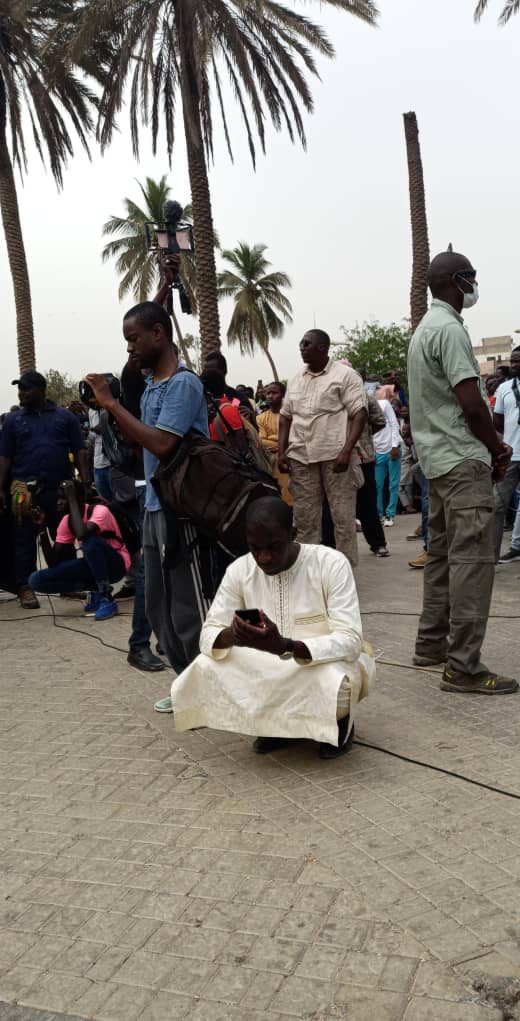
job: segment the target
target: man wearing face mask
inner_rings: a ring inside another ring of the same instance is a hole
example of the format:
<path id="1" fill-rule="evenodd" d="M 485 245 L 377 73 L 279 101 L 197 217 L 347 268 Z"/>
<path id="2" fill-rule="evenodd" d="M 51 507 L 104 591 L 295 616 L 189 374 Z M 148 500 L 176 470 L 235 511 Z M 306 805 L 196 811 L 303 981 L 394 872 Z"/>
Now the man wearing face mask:
<path id="1" fill-rule="evenodd" d="M 416 642 L 414 664 L 424 666 L 445 663 L 441 690 L 491 695 L 517 692 L 518 682 L 490 671 L 479 659 L 488 619 L 494 576 L 494 506 L 492 478 L 502 479 L 511 457 L 511 448 L 499 440 L 482 390 L 480 370 L 460 311 L 473 306 L 478 299 L 477 272 L 466 257 L 450 250 L 435 256 L 428 270 L 428 284 L 434 300 L 412 337 L 408 358 L 411 424 L 419 460 L 428 482 L 430 499 L 428 559 L 425 569 L 423 607 Z"/>

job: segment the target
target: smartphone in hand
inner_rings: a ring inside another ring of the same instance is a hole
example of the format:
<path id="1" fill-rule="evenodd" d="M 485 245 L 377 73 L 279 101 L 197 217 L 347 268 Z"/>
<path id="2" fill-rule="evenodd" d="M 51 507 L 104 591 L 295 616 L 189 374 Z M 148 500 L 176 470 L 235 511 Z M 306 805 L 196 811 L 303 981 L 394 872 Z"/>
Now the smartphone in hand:
<path id="1" fill-rule="evenodd" d="M 260 611 L 257 609 L 244 609 L 242 610 L 235 610 L 236 614 L 240 619 L 245 621 L 251 625 L 257 627 L 261 627 L 261 622 Z"/>

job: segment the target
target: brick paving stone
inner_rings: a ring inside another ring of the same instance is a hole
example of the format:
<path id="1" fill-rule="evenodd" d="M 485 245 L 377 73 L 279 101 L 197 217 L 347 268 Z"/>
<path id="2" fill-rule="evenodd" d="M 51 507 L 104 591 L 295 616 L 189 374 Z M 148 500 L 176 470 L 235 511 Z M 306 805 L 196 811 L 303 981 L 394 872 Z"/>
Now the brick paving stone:
<path id="1" fill-rule="evenodd" d="M 345 958 L 345 951 L 331 947 L 325 946 L 312 946 L 305 950 L 305 952 L 296 969 L 295 974 L 304 977 L 326 980 L 336 980 Z"/>
<path id="2" fill-rule="evenodd" d="M 387 963 L 387 957 L 364 953 L 348 953 L 346 956 L 338 977 L 340 982 L 345 984 L 349 983 L 365 987 L 373 988 L 377 988 Z"/>
<path id="3" fill-rule="evenodd" d="M 25 1004 L 60 1011 L 69 1011 L 74 1001 L 87 992 L 91 985 L 89 981 L 83 978 L 69 974 L 48 971 L 39 974 L 35 982 L 19 997 Z"/>
<path id="4" fill-rule="evenodd" d="M 195 1001 L 185 997 L 178 996 L 170 992 L 159 992 L 147 1003 L 143 1012 L 140 1016 L 143 1021 L 181 1021 L 186 1018 L 193 1006 Z"/>
<path id="5" fill-rule="evenodd" d="M 153 997 L 153 992 L 147 989 L 125 986 L 117 986 L 100 1009 L 97 1016 L 103 1021 L 135 1021 L 147 1008 Z"/>
<path id="6" fill-rule="evenodd" d="M 308 979 L 299 977 L 289 977 L 284 980 L 272 1003 L 273 1010 L 286 1014 L 293 1015 L 298 1018 L 306 1013 L 311 1016 L 320 1012 L 325 1013 L 333 1006 L 335 998 L 335 985 L 328 981 L 322 981 L 315 979 Z"/>
<path id="7" fill-rule="evenodd" d="M 335 1001 L 339 1017 L 345 1017 L 350 1021 L 378 1021 L 401 1021 L 407 1001 L 405 997 L 394 992 L 378 991 L 349 984 L 350 985 L 339 985 L 335 992 Z M 441 1018 L 437 1017 L 436 1021 L 441 1021 Z M 343 1009 L 345 1013 L 339 1013 Z"/>
<path id="8" fill-rule="evenodd" d="M 490 1007 L 486 1007 L 474 1004 L 450 1003 L 438 1001 L 434 1001 L 413 997 L 406 1010 L 403 1021 L 440 1021 L 441 1017 L 443 1021 L 503 1021 L 504 1015 L 502 1011 Z"/>

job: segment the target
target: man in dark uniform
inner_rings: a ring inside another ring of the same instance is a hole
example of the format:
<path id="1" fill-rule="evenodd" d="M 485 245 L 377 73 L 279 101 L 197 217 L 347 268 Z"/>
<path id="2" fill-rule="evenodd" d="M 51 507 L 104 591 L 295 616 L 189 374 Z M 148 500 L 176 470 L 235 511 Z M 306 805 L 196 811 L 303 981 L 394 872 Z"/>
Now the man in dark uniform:
<path id="1" fill-rule="evenodd" d="M 50 535 L 54 539 L 59 518 L 57 507 L 57 492 L 60 482 L 73 476 L 73 464 L 77 467 L 82 481 L 88 484 L 89 478 L 88 460 L 80 424 L 75 415 L 46 398 L 46 379 L 39 373 L 33 370 L 25 373 L 12 384 L 18 386 L 20 409 L 6 417 L 0 435 L 0 512 L 6 510 L 9 497 L 9 483 L 18 483 L 21 491 L 27 483 L 37 483 L 37 505 L 45 512 L 47 525 Z M 14 546 L 16 586 L 21 605 L 25 609 L 39 609 L 38 600 L 28 584 L 29 575 L 36 570 L 36 551 L 37 531 L 29 514 L 21 514 L 14 527 Z"/>

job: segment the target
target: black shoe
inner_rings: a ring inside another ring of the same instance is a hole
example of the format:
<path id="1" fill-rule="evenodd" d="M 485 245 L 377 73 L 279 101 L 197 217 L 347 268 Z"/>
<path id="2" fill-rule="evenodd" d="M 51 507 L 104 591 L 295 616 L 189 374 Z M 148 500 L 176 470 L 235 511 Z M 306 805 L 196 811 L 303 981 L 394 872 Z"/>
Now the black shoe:
<path id="1" fill-rule="evenodd" d="M 346 717 L 338 722 L 338 747 L 325 743 L 320 744 L 319 755 L 320 759 L 335 759 L 349 752 L 353 742 L 355 730 L 353 724 L 347 739 L 347 734 L 349 717 Z"/>
<path id="2" fill-rule="evenodd" d="M 268 754 L 285 746 L 290 742 L 290 738 L 276 737 L 259 737 L 254 740 L 252 748 L 258 754 Z"/>
<path id="3" fill-rule="evenodd" d="M 136 588 L 135 583 L 125 582 L 120 590 L 116 593 L 116 597 L 118 601 L 126 599 L 135 598 Z"/>
<path id="4" fill-rule="evenodd" d="M 513 563 L 520 563 L 520 549 L 511 548 L 508 552 L 505 553 L 499 558 L 498 563 L 502 565 L 506 564 L 507 565 Z"/>
<path id="5" fill-rule="evenodd" d="M 149 646 L 139 646 L 134 649 L 129 651 L 127 658 L 128 663 L 132 666 L 140 670 L 150 672 L 158 672 L 165 669 L 165 664 L 156 656 L 152 652 Z"/>

